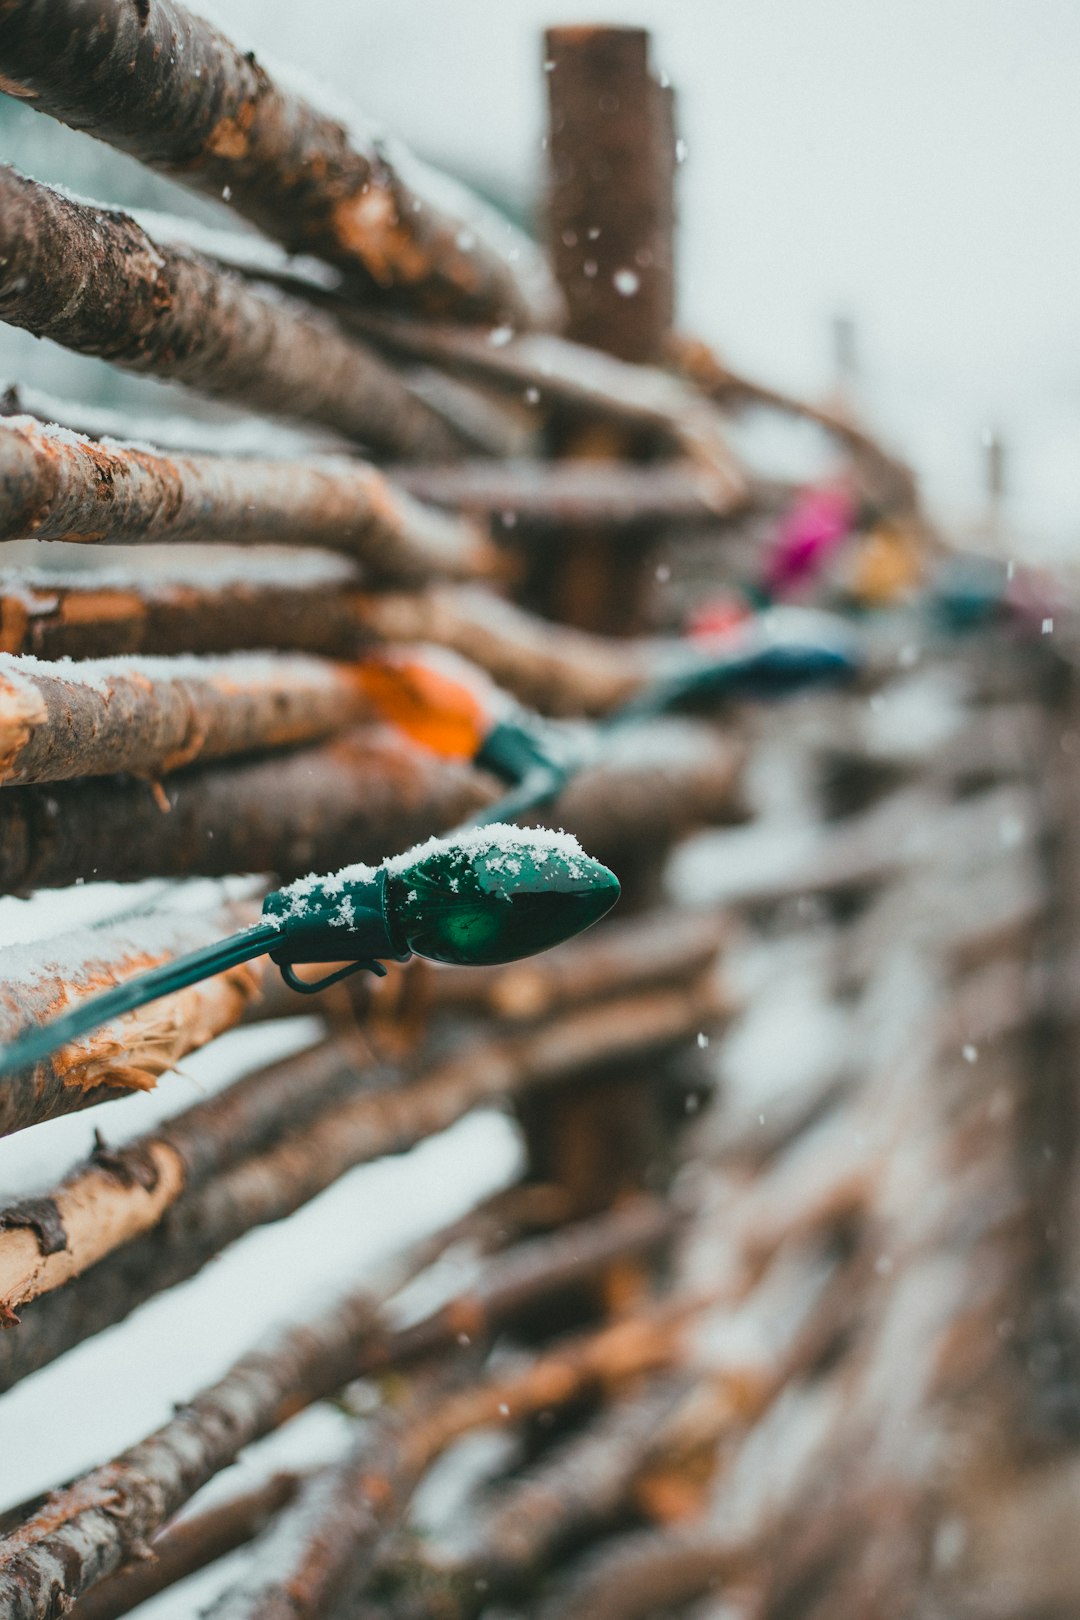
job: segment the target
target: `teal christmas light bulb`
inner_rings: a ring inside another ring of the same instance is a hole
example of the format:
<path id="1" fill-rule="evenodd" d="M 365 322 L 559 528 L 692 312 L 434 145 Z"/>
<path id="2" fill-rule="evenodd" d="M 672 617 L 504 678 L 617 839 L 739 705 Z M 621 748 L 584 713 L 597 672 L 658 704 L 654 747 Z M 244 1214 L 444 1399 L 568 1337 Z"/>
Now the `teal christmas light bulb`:
<path id="1" fill-rule="evenodd" d="M 135 976 L 45 1024 L 32 1026 L 0 1049 L 0 1076 L 42 1060 L 61 1046 L 112 1020 L 237 964 L 267 953 L 295 989 L 311 992 L 363 968 L 383 974 L 384 959 L 404 960 L 413 954 L 435 961 L 470 965 L 502 963 L 535 954 L 576 935 L 600 919 L 617 901 L 621 889 L 614 873 L 586 855 L 570 834 L 498 824 L 464 830 L 449 840 L 436 838 L 377 867 L 351 866 L 329 876 L 310 876 L 266 896 L 260 921 L 230 937 Z M 295 977 L 294 965 L 346 961 L 351 963 L 315 984 Z"/>
<path id="2" fill-rule="evenodd" d="M 436 840 L 413 854 L 387 863 L 387 900 L 397 940 L 412 953 L 435 961 L 481 965 L 502 963 L 543 951 L 581 932 L 600 919 L 617 901 L 621 889 L 614 873 L 585 854 L 575 838 L 565 833 L 495 824 L 476 829 L 448 844 Z"/>
<path id="3" fill-rule="evenodd" d="M 572 835 L 496 824 L 466 830 L 449 841 L 436 838 L 377 867 L 354 866 L 328 877 L 310 877 L 267 896 L 262 915 L 281 930 L 270 955 L 282 965 L 356 957 L 375 960 L 403 959 L 412 954 L 436 961 L 468 965 L 507 962 L 542 951 L 584 930 L 607 912 L 620 895 L 618 880 L 605 866 L 587 856 Z"/>

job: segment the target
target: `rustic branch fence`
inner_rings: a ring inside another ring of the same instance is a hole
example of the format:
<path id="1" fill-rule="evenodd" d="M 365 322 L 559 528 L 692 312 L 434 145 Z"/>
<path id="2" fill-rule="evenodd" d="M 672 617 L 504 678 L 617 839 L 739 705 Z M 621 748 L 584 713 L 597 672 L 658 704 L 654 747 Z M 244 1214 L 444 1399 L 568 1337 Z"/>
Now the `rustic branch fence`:
<path id="1" fill-rule="evenodd" d="M 550 135 L 547 253 L 401 151 L 324 113 L 174 0 L 0 0 L 0 82 L 5 92 L 230 205 L 271 239 L 160 235 L 129 216 L 0 171 L 0 318 L 69 347 L 312 430 L 314 450 L 276 454 L 273 427 L 254 416 L 246 450 L 135 420 L 132 444 L 96 432 L 81 406 L 45 411 L 21 378 L 0 415 L 0 539 L 26 542 L 0 570 L 0 893 L 18 896 L 90 881 L 248 877 L 247 899 L 221 896 L 194 915 L 171 901 L 0 954 L 0 1038 L 257 917 L 259 887 L 399 851 L 494 805 L 501 785 L 467 760 L 438 757 L 378 717 L 361 671 L 374 652 L 423 644 L 465 655 L 521 704 L 584 729 L 663 675 L 680 643 L 658 575 L 715 595 L 796 493 L 748 475 L 727 443 L 729 411 L 790 410 L 821 427 L 843 459 L 870 603 L 917 552 L 922 583 L 863 619 L 868 676 L 851 690 L 650 723 L 596 753 L 543 814 L 618 868 L 625 897 L 616 919 L 536 960 L 480 970 L 411 963 L 301 999 L 260 959 L 152 1004 L 0 1082 L 0 1137 L 146 1090 L 230 1030 L 270 1031 L 278 1055 L 139 1133 L 93 1144 L 27 1195 L 0 1186 L 0 1390 L 16 1388 L 377 1161 L 407 1153 L 483 1108 L 513 1114 L 525 1149 L 522 1178 L 357 1286 L 341 1242 L 341 1296 L 314 1319 L 281 1306 L 278 1335 L 248 1350 L 147 1435 L 28 1502 L 13 1482 L 0 1523 L 0 1618 L 116 1617 L 244 1547 L 207 1612 L 223 1620 L 634 1620 L 1066 1617 L 1080 1604 L 1080 1544 L 1071 1528 L 1080 1463 L 1076 1106 L 1076 679 L 1070 623 L 1028 639 L 990 610 L 966 637 L 945 633 L 926 604 L 946 550 L 930 531 L 911 472 L 856 422 L 743 379 L 675 327 L 675 101 L 640 29 L 556 28 L 544 43 Z M 304 1410 L 331 1398 L 349 1417 L 349 1439 L 328 1462 L 263 1474 L 206 1499 L 202 1489 Z M 416 1507 L 441 1457 L 492 1430 L 509 1442 L 464 1485 L 455 1534 L 423 1534 Z M 318 1021 L 302 1050 L 279 1044 L 300 1010 Z M 480 426 L 493 403 L 522 433 Z M 117 1354 L 115 1402 L 138 1373 Z"/>

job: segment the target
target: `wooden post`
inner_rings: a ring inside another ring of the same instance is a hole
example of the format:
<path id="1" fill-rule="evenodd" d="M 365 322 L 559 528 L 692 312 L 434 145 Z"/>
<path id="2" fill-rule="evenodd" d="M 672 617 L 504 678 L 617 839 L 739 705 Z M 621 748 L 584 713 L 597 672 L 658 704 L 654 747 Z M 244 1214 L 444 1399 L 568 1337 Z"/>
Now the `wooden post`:
<path id="1" fill-rule="evenodd" d="M 568 336 L 624 360 L 653 363 L 663 356 L 674 313 L 673 245 L 675 149 L 671 91 L 656 80 L 649 62 L 649 36 L 643 29 L 586 26 L 554 28 L 547 32 L 545 66 L 549 96 L 549 152 L 548 235 L 556 272 L 569 312 Z M 546 607 L 557 617 L 584 628 L 622 635 L 640 629 L 650 530 L 644 525 L 636 538 L 625 534 L 619 542 L 583 531 L 570 538 L 563 566 L 553 572 L 545 565 Z M 586 433 L 571 425 L 560 448 L 572 457 L 600 461 L 620 456 L 648 460 L 651 449 L 648 434 L 632 438 L 600 427 Z"/>
<path id="2" fill-rule="evenodd" d="M 671 95 L 651 71 L 648 32 L 638 28 L 582 26 L 553 28 L 546 33 L 545 68 L 549 100 L 549 183 L 547 221 L 551 254 L 569 314 L 568 336 L 627 361 L 652 362 L 662 358 L 673 321 L 673 188 L 675 161 Z M 534 1174 L 566 1186 L 573 1208 L 597 1209 L 654 1176 L 664 1150 L 654 1063 L 621 1064 L 599 1083 L 532 1104 L 523 1112 Z M 542 560 L 542 577 L 534 595 L 550 615 L 586 630 L 625 635 L 641 629 L 651 528 L 646 525 L 617 539 L 585 527 L 562 530 L 563 552 L 553 568 L 550 546 Z M 623 427 L 597 425 L 585 431 L 569 417 L 556 445 L 565 455 L 582 460 L 648 460 L 656 450 L 652 434 Z M 640 900 L 655 884 L 656 859 L 619 873 L 624 882 L 623 912 Z"/>

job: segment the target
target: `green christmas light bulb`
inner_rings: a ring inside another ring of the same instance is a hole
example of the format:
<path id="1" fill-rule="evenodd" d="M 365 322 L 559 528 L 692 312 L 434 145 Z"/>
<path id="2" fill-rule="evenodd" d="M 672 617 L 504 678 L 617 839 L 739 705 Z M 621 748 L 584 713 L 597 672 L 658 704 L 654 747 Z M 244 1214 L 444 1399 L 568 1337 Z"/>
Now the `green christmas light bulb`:
<path id="1" fill-rule="evenodd" d="M 259 922 L 240 933 L 140 975 L 25 1033 L 0 1051 L 0 1076 L 28 1065 L 112 1019 L 256 956 L 269 953 L 289 983 L 308 993 L 361 968 L 384 973 L 382 962 L 416 955 L 439 962 L 472 965 L 503 963 L 540 952 L 587 929 L 614 905 L 621 890 L 615 874 L 585 854 L 571 834 L 496 824 L 464 831 L 450 840 L 434 839 L 377 867 L 353 866 L 328 876 L 311 876 L 267 895 Z M 347 960 L 352 964 L 314 985 L 294 976 L 294 965 Z"/>

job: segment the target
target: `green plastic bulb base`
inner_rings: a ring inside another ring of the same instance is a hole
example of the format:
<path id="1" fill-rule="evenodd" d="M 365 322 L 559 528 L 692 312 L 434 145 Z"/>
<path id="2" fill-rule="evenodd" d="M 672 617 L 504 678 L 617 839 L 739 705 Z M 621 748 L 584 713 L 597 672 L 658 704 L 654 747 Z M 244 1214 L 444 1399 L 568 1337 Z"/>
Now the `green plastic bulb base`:
<path id="1" fill-rule="evenodd" d="M 417 956 L 445 963 L 484 965 L 503 963 L 541 952 L 587 929 L 615 904 L 621 889 L 613 872 L 586 855 L 569 835 L 497 825 L 478 829 L 457 842 L 436 845 L 402 868 L 397 861 L 388 864 L 387 910 L 395 940 Z"/>

